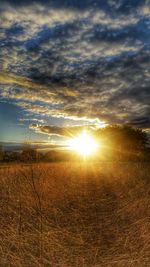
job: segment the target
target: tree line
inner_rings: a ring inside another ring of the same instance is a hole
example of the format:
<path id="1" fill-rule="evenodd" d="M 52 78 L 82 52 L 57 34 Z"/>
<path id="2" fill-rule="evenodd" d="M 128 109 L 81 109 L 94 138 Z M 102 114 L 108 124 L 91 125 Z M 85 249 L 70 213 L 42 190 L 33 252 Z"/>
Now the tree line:
<path id="1" fill-rule="evenodd" d="M 96 157 L 97 160 L 119 160 L 117 161 L 125 160 L 138 161 L 136 160 L 149 161 L 150 159 L 150 151 L 148 135 L 141 129 L 132 127 L 129 125 L 110 125 L 106 127 L 101 128 L 94 132 L 94 137 L 100 145 L 100 149 L 97 154 Z M 0 161 L 7 162 L 13 161 L 22 162 L 38 162 L 42 161 L 45 162 L 49 162 L 75 160 L 77 159 L 75 155 L 69 151 L 65 151 L 51 150 L 47 152 L 43 153 L 38 150 L 33 148 L 29 144 L 25 144 L 20 152 L 12 151 L 13 152 L 4 151 L 0 146 Z"/>

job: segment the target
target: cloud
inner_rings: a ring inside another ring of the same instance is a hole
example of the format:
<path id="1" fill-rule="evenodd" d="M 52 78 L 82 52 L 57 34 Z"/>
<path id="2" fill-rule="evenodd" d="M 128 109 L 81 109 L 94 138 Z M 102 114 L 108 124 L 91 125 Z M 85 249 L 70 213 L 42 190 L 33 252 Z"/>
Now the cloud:
<path id="1" fill-rule="evenodd" d="M 124 0 L 114 1 L 95 1 L 91 0 L 83 1 L 62 1 L 58 0 L 52 1 L 16 1 L 5 1 L 1 6 L 1 30 L 0 56 L 1 70 L 0 77 L 1 87 L 0 92 L 3 99 L 11 100 L 28 112 L 34 115 L 39 114 L 43 120 L 43 116 L 58 118 L 87 121 L 95 120 L 104 121 L 107 123 L 126 123 L 139 121 L 139 127 L 141 121 L 141 127 L 148 127 L 149 121 L 147 123 L 146 119 L 149 115 L 149 108 L 150 56 L 149 52 L 150 48 L 150 28 L 149 5 L 148 1 L 135 0 L 133 1 Z M 145 123 L 141 120 L 145 117 Z"/>
<path id="2" fill-rule="evenodd" d="M 35 124 L 31 124 L 29 127 L 36 132 L 42 133 L 46 134 L 50 136 L 56 136 L 71 137 L 77 134 L 86 129 L 87 131 L 91 131 L 91 132 L 96 130 L 97 129 L 95 125 L 89 125 L 85 126 L 81 125 L 65 127 L 52 126 L 42 125 Z"/>
<path id="3" fill-rule="evenodd" d="M 148 116 L 142 117 L 143 116 L 139 117 L 141 118 L 133 119 L 132 123 L 131 121 L 132 125 L 135 125 L 136 127 L 140 127 L 144 126 L 144 127 L 146 130 L 148 126 L 149 128 L 150 122 L 150 118 L 146 117 Z"/>
<path id="4" fill-rule="evenodd" d="M 6 97 L 14 99 L 27 100 L 31 100 L 32 102 L 38 100 L 40 101 L 52 103 L 53 105 L 56 104 L 61 103 L 61 96 L 68 97 L 74 97 L 78 94 L 72 90 L 71 89 L 64 86 L 65 87 L 59 87 L 55 88 L 52 84 L 48 87 L 43 85 L 39 83 L 37 83 L 26 77 L 24 77 L 12 74 L 4 73 L 0 73 L 0 83 L 4 85 L 5 89 L 0 92 L 0 93 L 2 97 Z M 10 83 L 11 87 L 8 86 Z"/>
<path id="5" fill-rule="evenodd" d="M 24 77 L 19 76 L 12 74 L 4 73 L 0 73 L 0 82 L 3 84 L 15 84 L 22 87 L 29 88 L 34 90 L 35 88 L 36 90 L 39 85 L 35 83 L 33 83 L 31 79 Z M 42 90 L 43 89 L 48 89 L 46 88 L 45 87 L 41 85 Z M 50 93 L 53 95 L 54 95 L 54 93 Z"/>
<path id="6" fill-rule="evenodd" d="M 112 10 L 124 13 L 131 12 L 131 10 L 142 6 L 149 2 L 146 0 L 131 0 L 133 1 L 127 0 L 121 0 L 117 1 L 109 0 L 100 0 L 102 1 L 96 0 L 86 0 L 86 2 L 68 0 L 64 1 L 60 0 L 45 0 L 43 4 L 43 1 L 41 0 L 37 0 L 36 3 L 42 4 L 45 6 L 61 9 L 62 8 L 68 9 L 85 10 L 89 9 L 92 6 L 96 8 L 97 9 L 104 10 L 108 12 L 109 12 Z M 36 1 L 32 0 L 25 0 L 27 1 L 21 0 L 7 0 L 4 2 L 9 3 L 15 7 L 19 7 L 21 6 L 23 7 L 28 5 L 28 6 L 32 5 Z"/>

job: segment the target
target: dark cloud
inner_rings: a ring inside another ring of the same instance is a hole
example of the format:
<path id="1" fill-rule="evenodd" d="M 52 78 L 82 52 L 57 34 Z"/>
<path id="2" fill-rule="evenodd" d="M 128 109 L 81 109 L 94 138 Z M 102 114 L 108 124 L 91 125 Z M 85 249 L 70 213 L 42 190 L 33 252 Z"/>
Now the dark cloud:
<path id="1" fill-rule="evenodd" d="M 131 122 L 131 124 L 136 126 L 137 127 L 142 128 L 142 127 L 146 128 L 144 129 L 149 128 L 150 124 L 150 118 L 146 117 L 140 117 L 136 119 L 133 119 Z M 150 109 L 149 111 L 149 116 L 150 114 Z"/>
<path id="2" fill-rule="evenodd" d="M 32 124 L 31 123 L 30 128 L 38 132 L 44 133 L 50 135 L 54 135 L 66 137 L 71 137 L 77 134 L 86 129 L 88 131 L 94 131 L 96 129 L 95 126 L 96 125 L 80 126 L 64 127 L 53 126 L 41 125 L 36 124 Z"/>
<path id="3" fill-rule="evenodd" d="M 59 0 L 47 0 L 41 1 L 43 0 L 37 0 L 36 2 L 42 4 L 57 8 L 65 8 L 72 9 L 72 8 L 81 10 L 88 9 L 92 7 L 94 7 L 98 9 L 103 9 L 106 11 L 110 11 L 110 9 L 113 9 L 118 11 L 119 12 L 127 13 L 132 11 L 130 10 L 132 9 L 143 5 L 148 1 L 144 0 L 99 0 L 88 0 L 84 1 L 74 0 L 63 0 L 65 1 Z M 36 1 L 32 0 L 25 0 L 27 1 L 21 0 L 6 0 L 5 2 L 9 3 L 15 7 L 20 6 L 32 5 Z"/>
<path id="4" fill-rule="evenodd" d="M 5 32 L 8 39 L 9 38 L 10 38 L 16 35 L 20 35 L 23 34 L 24 30 L 22 26 L 18 25 L 15 23 L 8 29 L 7 28 Z"/>
<path id="5" fill-rule="evenodd" d="M 150 79 L 150 17 L 149 15 L 150 5 L 149 1 L 138 0 L 100 1 L 89 0 L 85 1 L 73 0 L 59 1 L 61 0 L 41 1 L 9 1 L 2 2 L 1 9 L 2 24 L 1 29 L 1 49 L 0 53 L 1 73 L 0 77 L 2 84 L 0 93 L 3 98 L 16 100 L 24 109 L 33 114 L 44 114 L 55 117 L 57 122 L 58 117 L 77 119 L 89 119 L 89 124 L 91 119 L 96 119 L 103 120 L 109 123 L 132 123 L 144 128 L 149 128 L 149 105 L 150 93 L 149 89 Z M 59 132 L 59 129 L 46 127 L 42 126 L 41 131 Z M 35 124 L 32 129 L 37 130 Z"/>

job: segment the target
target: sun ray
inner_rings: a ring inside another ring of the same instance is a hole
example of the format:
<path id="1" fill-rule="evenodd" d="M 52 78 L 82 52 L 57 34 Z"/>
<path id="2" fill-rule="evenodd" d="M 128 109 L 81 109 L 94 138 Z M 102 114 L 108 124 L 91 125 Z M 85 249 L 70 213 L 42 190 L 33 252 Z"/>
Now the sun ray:
<path id="1" fill-rule="evenodd" d="M 82 133 L 75 137 L 69 140 L 68 143 L 70 149 L 75 151 L 79 154 L 85 158 L 91 155 L 95 152 L 97 148 L 97 144 L 92 136 L 89 135 L 85 129 Z"/>

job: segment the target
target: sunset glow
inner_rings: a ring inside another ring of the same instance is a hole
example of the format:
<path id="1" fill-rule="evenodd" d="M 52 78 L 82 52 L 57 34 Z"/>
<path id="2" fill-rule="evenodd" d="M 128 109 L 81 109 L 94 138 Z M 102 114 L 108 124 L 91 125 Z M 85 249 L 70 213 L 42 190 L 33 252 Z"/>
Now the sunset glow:
<path id="1" fill-rule="evenodd" d="M 70 149 L 75 151 L 84 157 L 90 156 L 91 155 L 95 152 L 97 148 L 97 144 L 94 139 L 95 138 L 93 138 L 84 130 L 83 132 L 76 137 L 70 140 L 69 140 L 68 144 L 69 144 Z"/>

